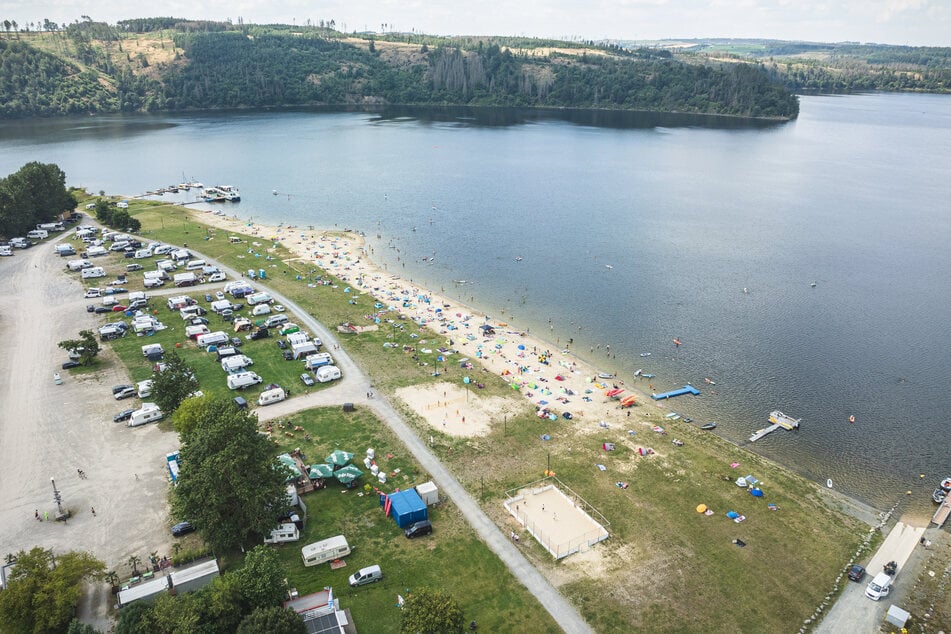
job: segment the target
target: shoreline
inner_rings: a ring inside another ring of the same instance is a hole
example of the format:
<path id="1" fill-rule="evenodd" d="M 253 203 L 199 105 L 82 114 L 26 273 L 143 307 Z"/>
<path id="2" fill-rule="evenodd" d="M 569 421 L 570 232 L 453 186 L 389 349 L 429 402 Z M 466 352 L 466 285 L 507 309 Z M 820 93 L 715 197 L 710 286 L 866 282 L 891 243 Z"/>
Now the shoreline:
<path id="1" fill-rule="evenodd" d="M 371 259 L 364 235 L 354 228 L 302 228 L 296 225 L 271 225 L 231 216 L 221 216 L 202 209 L 181 205 L 194 220 L 223 231 L 235 231 L 259 237 L 257 248 L 266 249 L 276 241 L 296 257 L 293 261 L 313 266 L 355 286 L 360 292 L 387 306 L 395 308 L 394 297 L 416 298 L 409 306 L 399 306 L 397 312 L 428 328 L 437 337 L 453 340 L 458 356 L 446 355 L 445 364 L 458 363 L 465 358 L 478 357 L 486 371 L 520 384 L 519 391 L 529 406 L 536 409 L 546 407 L 558 417 L 569 411 L 575 431 L 595 432 L 604 425 L 637 431 L 637 443 L 651 444 L 645 433 L 657 426 L 666 428 L 673 422 L 664 418 L 675 410 L 675 403 L 651 400 L 649 390 L 620 378 L 598 379 L 600 370 L 587 360 L 565 348 L 490 316 L 480 309 L 387 271 Z M 840 510 L 867 523 L 873 523 L 884 509 L 837 490 L 831 493 L 847 503 L 839 505 Z M 470 422 L 443 419 L 443 431 L 460 438 L 482 435 L 487 425 L 475 411 L 470 411 Z M 437 430 L 438 422 L 420 410 L 443 407 L 439 412 L 452 417 L 451 400 L 441 404 L 437 397 L 418 394 L 413 397 L 395 395 L 415 409 Z M 757 453 L 727 438 L 717 435 L 720 440 L 801 477 L 806 477 L 789 466 Z M 622 396 L 636 396 L 636 406 L 620 409 L 617 401 L 603 395 L 615 386 L 624 390 Z M 483 338 L 475 325 L 491 324 L 496 330 L 496 337 Z M 539 353 L 548 353 L 547 364 L 538 362 Z M 419 342 L 422 353 L 425 345 L 438 345 L 428 339 Z M 421 353 L 420 360 L 432 364 L 437 354 L 426 360 Z M 820 482 L 813 482 L 822 493 L 826 493 Z M 447 311 L 452 317 L 439 317 Z M 324 324 L 332 330 L 337 324 Z"/>

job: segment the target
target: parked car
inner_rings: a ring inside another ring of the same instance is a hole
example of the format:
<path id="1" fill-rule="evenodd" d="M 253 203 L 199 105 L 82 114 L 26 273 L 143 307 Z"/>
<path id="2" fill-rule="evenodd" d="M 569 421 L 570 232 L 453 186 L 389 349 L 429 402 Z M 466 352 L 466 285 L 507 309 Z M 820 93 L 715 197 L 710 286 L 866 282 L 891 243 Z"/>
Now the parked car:
<path id="1" fill-rule="evenodd" d="M 84 294 L 84 298 L 97 298 L 101 296 L 101 290 L 95 287 L 86 290 Z"/>
<path id="2" fill-rule="evenodd" d="M 204 297 L 206 302 L 212 302 L 213 300 L 213 298 L 211 294 L 209 293 L 205 293 Z"/>
<path id="3" fill-rule="evenodd" d="M 88 304 L 86 307 L 87 312 L 93 313 L 94 312 L 96 307 L 92 304 Z"/>
<path id="4" fill-rule="evenodd" d="M 247 338 L 250 340 L 256 340 L 270 337 L 270 331 L 266 328 L 260 328 L 252 332 Z"/>
<path id="5" fill-rule="evenodd" d="M 404 531 L 405 536 L 410 539 L 421 536 L 427 535 L 432 533 L 432 523 L 428 520 L 422 520 L 409 525 Z"/>
<path id="6" fill-rule="evenodd" d="M 305 372 L 300 375 L 300 379 L 306 386 L 310 387 L 315 385 L 315 382 L 313 378 L 309 373 Z"/>
<path id="7" fill-rule="evenodd" d="M 133 412 L 137 410 L 133 409 L 125 409 L 114 415 L 113 421 L 117 423 L 130 419 Z"/>
<path id="8" fill-rule="evenodd" d="M 276 304 L 272 306 L 272 309 L 276 312 L 283 312 L 285 311 L 285 307 L 280 304 Z"/>
<path id="9" fill-rule="evenodd" d="M 112 387 L 112 391 L 113 395 L 114 395 L 128 388 L 133 388 L 134 386 L 127 384 L 119 384 L 121 385 L 116 385 Z"/>
<path id="10" fill-rule="evenodd" d="M 866 572 L 865 568 L 861 565 L 855 563 L 850 569 L 848 573 L 848 578 L 853 581 L 857 582 L 861 582 L 864 577 Z"/>
<path id="11" fill-rule="evenodd" d="M 209 323 L 208 319 L 203 317 L 193 317 L 188 324 L 193 325 L 208 325 Z"/>
<path id="12" fill-rule="evenodd" d="M 282 350 L 287 350 L 288 347 L 286 341 L 283 339 L 277 339 L 276 342 L 277 346 Z"/>
<path id="13" fill-rule="evenodd" d="M 244 344 L 243 343 L 242 339 L 238 337 L 232 337 L 231 340 L 232 346 L 236 347 L 240 347 Z"/>
<path id="14" fill-rule="evenodd" d="M 99 306 L 94 309 L 94 312 L 97 314 L 107 313 L 112 312 L 112 308 L 107 306 Z"/>
<path id="15" fill-rule="evenodd" d="M 195 529 L 189 522 L 185 521 L 177 524 L 172 527 L 171 532 L 173 536 L 178 537 L 185 535 L 189 533 L 194 532 Z"/>
<path id="16" fill-rule="evenodd" d="M 292 351 L 288 350 L 284 350 L 282 354 L 283 355 L 283 359 L 286 361 L 294 360 L 294 355 Z"/>
<path id="17" fill-rule="evenodd" d="M 218 291 L 215 295 L 216 299 L 220 301 L 225 299 L 225 295 L 222 291 Z"/>
<path id="18" fill-rule="evenodd" d="M 80 366 L 82 364 L 79 362 L 74 360 L 70 360 L 63 363 L 61 367 L 65 370 L 75 368 Z"/>
<path id="19" fill-rule="evenodd" d="M 133 397 L 137 395 L 137 389 L 133 385 L 115 394 L 115 400 L 122 400 L 128 398 Z"/>
<path id="20" fill-rule="evenodd" d="M 112 312 L 124 312 L 127 308 L 126 306 L 119 304 L 112 306 Z"/>

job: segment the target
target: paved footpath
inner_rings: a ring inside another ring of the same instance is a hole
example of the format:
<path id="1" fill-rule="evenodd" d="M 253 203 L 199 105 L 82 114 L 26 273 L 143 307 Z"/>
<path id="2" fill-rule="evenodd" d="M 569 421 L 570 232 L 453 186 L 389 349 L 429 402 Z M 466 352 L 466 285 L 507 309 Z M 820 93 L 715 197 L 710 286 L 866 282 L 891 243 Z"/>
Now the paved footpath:
<path id="1" fill-rule="evenodd" d="M 343 379 L 333 388 L 294 398 L 257 410 L 261 421 L 290 415 L 295 412 L 319 406 L 338 405 L 349 402 L 370 408 L 387 424 L 407 447 L 422 468 L 428 472 L 444 494 L 451 498 L 470 524 L 519 581 L 534 595 L 564 631 L 570 634 L 594 632 L 577 611 L 526 558 L 492 521 L 449 471 L 417 436 L 384 396 L 376 394 L 370 399 L 366 394 L 374 389 L 363 372 L 341 347 L 332 352 L 337 366 L 341 368 Z M 331 332 L 293 301 L 256 280 L 254 286 L 264 289 L 279 302 L 300 317 L 301 325 L 305 326 L 328 347 L 338 342 Z M 239 279 L 241 274 L 216 262 L 218 267 L 234 279 Z M 214 260 L 188 248 L 198 257 L 210 262 Z"/>

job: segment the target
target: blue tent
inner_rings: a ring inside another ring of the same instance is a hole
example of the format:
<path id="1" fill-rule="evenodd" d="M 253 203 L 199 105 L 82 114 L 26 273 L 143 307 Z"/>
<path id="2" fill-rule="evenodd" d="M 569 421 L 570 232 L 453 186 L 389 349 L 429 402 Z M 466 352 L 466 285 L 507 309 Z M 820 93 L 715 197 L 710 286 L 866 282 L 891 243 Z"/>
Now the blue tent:
<path id="1" fill-rule="evenodd" d="M 387 495 L 380 495 L 380 505 L 385 507 L 388 498 L 391 505 L 390 514 L 400 528 L 405 528 L 415 522 L 428 519 L 428 509 L 417 492 L 413 488 Z"/>

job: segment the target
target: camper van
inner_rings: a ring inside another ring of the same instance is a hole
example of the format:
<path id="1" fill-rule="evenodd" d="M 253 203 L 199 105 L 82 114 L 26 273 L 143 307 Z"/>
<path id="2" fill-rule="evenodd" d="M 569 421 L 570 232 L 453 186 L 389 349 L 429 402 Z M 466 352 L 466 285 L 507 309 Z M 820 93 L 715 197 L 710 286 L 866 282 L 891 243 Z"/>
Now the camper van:
<path id="1" fill-rule="evenodd" d="M 187 272 L 173 275 L 173 282 L 176 287 L 183 287 L 194 286 L 198 281 L 196 275 L 192 272 Z"/>
<path id="2" fill-rule="evenodd" d="M 263 382 L 260 376 L 253 372 L 241 372 L 239 373 L 228 375 L 227 382 L 228 388 L 232 390 L 241 389 Z"/>
<path id="3" fill-rule="evenodd" d="M 305 360 L 305 367 L 309 370 L 314 370 L 319 367 L 332 365 L 334 361 L 329 353 L 323 352 L 325 353 L 320 353 L 308 355 Z"/>
<path id="4" fill-rule="evenodd" d="M 336 380 L 341 378 L 342 374 L 340 370 L 337 366 L 330 365 L 328 366 L 324 366 L 317 368 L 314 372 L 315 379 L 319 382 L 324 383 Z"/>
<path id="5" fill-rule="evenodd" d="M 202 269 L 206 266 L 206 262 L 203 260 L 189 260 L 186 266 L 186 271 L 193 271 Z"/>
<path id="6" fill-rule="evenodd" d="M 193 339 L 197 339 L 197 337 L 207 334 L 210 332 L 207 326 L 202 324 L 186 326 L 185 331 L 186 337 Z"/>
<path id="7" fill-rule="evenodd" d="M 150 396 L 152 391 L 152 385 L 153 383 L 151 379 L 149 379 L 137 383 L 137 396 L 140 398 L 145 398 Z"/>
<path id="8" fill-rule="evenodd" d="M 236 354 L 223 358 L 221 361 L 221 368 L 228 373 L 234 373 L 247 367 L 253 364 L 253 360 L 246 356 L 241 354 Z"/>
<path id="9" fill-rule="evenodd" d="M 268 328 L 272 328 L 286 323 L 290 320 L 287 315 L 281 314 L 276 314 L 278 315 L 273 315 L 268 318 L 265 323 Z"/>
<path id="10" fill-rule="evenodd" d="M 348 581 L 351 587 L 355 587 L 375 582 L 382 580 L 383 575 L 379 565 L 373 565 L 362 569 L 361 569 L 349 577 Z"/>
<path id="11" fill-rule="evenodd" d="M 171 252 L 169 255 L 170 258 L 177 263 L 181 263 L 189 259 L 191 255 L 189 251 L 185 249 L 179 249 Z"/>
<path id="12" fill-rule="evenodd" d="M 44 239 L 48 237 L 48 231 L 39 229 L 35 229 L 27 232 L 26 237 L 30 239 Z"/>
<path id="13" fill-rule="evenodd" d="M 67 262 L 67 269 L 71 271 L 77 271 L 93 267 L 92 263 L 87 260 L 71 260 Z"/>
<path id="14" fill-rule="evenodd" d="M 198 336 L 196 340 L 199 347 L 203 348 L 210 345 L 218 345 L 230 342 L 230 337 L 225 333 L 221 331 L 214 332 Z"/>
<path id="15" fill-rule="evenodd" d="M 57 255 L 64 257 L 71 256 L 76 254 L 75 248 L 70 244 L 57 244 L 54 249 Z"/>
<path id="16" fill-rule="evenodd" d="M 274 544 L 291 542 L 299 540 L 300 536 L 298 527 L 293 522 L 287 522 L 279 525 L 276 529 L 272 530 L 270 536 L 264 539 L 264 543 L 269 544 Z"/>
<path id="17" fill-rule="evenodd" d="M 152 250 L 147 249 L 140 249 L 136 250 L 133 256 L 134 259 L 143 259 L 148 258 L 153 256 Z"/>
<path id="18" fill-rule="evenodd" d="M 228 299 L 219 300 L 213 301 L 210 305 L 211 310 L 219 314 L 223 311 L 232 309 L 232 303 Z"/>
<path id="19" fill-rule="evenodd" d="M 81 275 L 82 279 L 87 279 L 105 277 L 105 270 L 101 267 L 90 267 L 83 269 Z"/>
<path id="20" fill-rule="evenodd" d="M 101 246 L 94 245 L 87 248 L 86 252 L 89 257 L 96 257 L 108 255 L 108 250 Z"/>
<path id="21" fill-rule="evenodd" d="M 273 300 L 269 294 L 265 292 L 259 292 L 247 296 L 246 300 L 249 305 L 253 305 L 272 302 Z"/>
<path id="22" fill-rule="evenodd" d="M 351 550 L 344 535 L 339 535 L 334 537 L 326 539 L 304 546 L 301 551 L 302 555 L 302 559 L 305 566 L 314 566 L 350 555 Z"/>
<path id="23" fill-rule="evenodd" d="M 164 284 L 164 280 L 158 276 L 154 276 L 150 277 L 146 276 L 143 280 L 143 286 L 146 288 L 154 288 L 162 286 Z"/>
<path id="24" fill-rule="evenodd" d="M 155 403 L 143 403 L 141 408 L 133 412 L 128 422 L 128 427 L 133 427 L 142 425 L 160 420 L 164 415 Z"/>
<path id="25" fill-rule="evenodd" d="M 196 304 L 198 302 L 187 296 L 182 295 L 171 297 L 167 300 L 167 306 L 169 310 L 178 311 L 188 306 Z"/>
<path id="26" fill-rule="evenodd" d="M 226 274 L 220 271 L 212 272 L 208 279 L 209 282 L 220 282 L 226 280 Z"/>
<path id="27" fill-rule="evenodd" d="M 285 400 L 286 396 L 285 391 L 279 387 L 273 389 L 267 390 L 261 393 L 257 401 L 258 406 L 264 406 Z"/>

